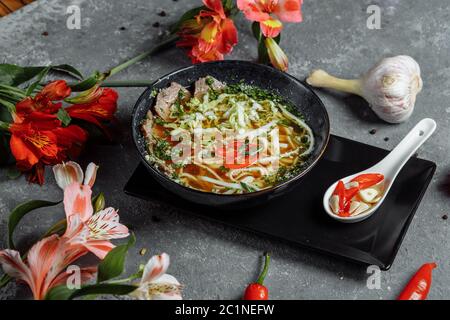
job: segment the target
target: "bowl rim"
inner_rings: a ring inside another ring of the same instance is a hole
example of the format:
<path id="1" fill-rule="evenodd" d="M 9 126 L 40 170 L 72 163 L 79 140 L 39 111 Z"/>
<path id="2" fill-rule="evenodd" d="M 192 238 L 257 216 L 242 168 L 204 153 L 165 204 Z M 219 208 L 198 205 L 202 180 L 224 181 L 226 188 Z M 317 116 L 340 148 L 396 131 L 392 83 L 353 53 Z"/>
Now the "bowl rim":
<path id="1" fill-rule="evenodd" d="M 308 84 L 287 73 L 278 70 L 269 66 L 243 60 L 223 60 L 221 61 L 216 61 L 206 62 L 199 64 L 195 64 L 179 68 L 160 77 L 148 85 L 147 89 L 140 95 L 133 108 L 132 115 L 132 121 L 131 126 L 133 141 L 142 161 L 147 168 L 159 177 L 166 181 L 190 192 L 211 196 L 234 198 L 239 198 L 245 196 L 255 196 L 265 194 L 272 191 L 275 191 L 288 185 L 298 180 L 304 176 L 315 167 L 319 160 L 321 160 L 326 150 L 329 143 L 331 133 L 330 126 L 330 121 L 328 112 L 323 102 L 317 94 L 313 91 L 312 87 Z M 246 64 L 258 67 L 259 68 L 277 72 L 291 79 L 291 80 L 299 83 L 306 88 L 319 103 L 324 111 L 324 119 L 327 130 L 326 135 L 326 139 L 317 157 L 303 170 L 298 174 L 280 184 L 262 190 L 240 194 L 222 194 L 211 192 L 202 191 L 184 186 L 174 181 L 149 164 L 139 146 L 138 141 L 138 137 L 139 131 L 137 127 L 139 125 L 136 120 L 137 111 L 141 103 L 146 97 L 147 92 L 151 92 L 154 86 L 160 82 L 176 74 L 187 70 L 196 68 L 200 65 L 229 64 Z"/>

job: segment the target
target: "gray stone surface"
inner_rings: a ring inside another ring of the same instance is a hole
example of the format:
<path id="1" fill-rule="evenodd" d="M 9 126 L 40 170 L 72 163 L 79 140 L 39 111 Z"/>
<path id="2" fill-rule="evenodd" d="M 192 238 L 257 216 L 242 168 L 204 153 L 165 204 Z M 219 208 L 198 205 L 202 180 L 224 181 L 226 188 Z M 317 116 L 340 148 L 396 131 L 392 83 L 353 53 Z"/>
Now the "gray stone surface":
<path id="1" fill-rule="evenodd" d="M 169 271 L 185 285 L 184 297 L 188 299 L 238 299 L 248 282 L 254 280 L 261 266 L 261 254 L 267 250 L 273 253 L 273 261 L 267 281 L 273 299 L 394 299 L 411 275 L 423 262 L 434 261 L 438 263 L 430 298 L 441 299 L 450 297 L 449 256 L 449 222 L 442 219 L 442 215 L 450 213 L 450 198 L 441 188 L 449 172 L 450 96 L 450 13 L 448 0 L 375 0 L 352 1 L 348 0 L 314 1 L 306 0 L 304 6 L 304 22 L 299 25 L 287 25 L 282 42 L 290 59 L 290 73 L 303 79 L 311 69 L 321 67 L 343 77 L 352 77 L 362 72 L 381 57 L 399 54 L 409 54 L 417 59 L 423 70 L 424 90 L 418 97 L 416 111 L 409 122 L 401 125 L 389 125 L 376 120 L 360 99 L 347 96 L 320 92 L 330 114 L 333 133 L 377 146 L 390 149 L 423 117 L 432 117 L 438 121 L 438 131 L 420 151 L 420 156 L 438 163 L 438 171 L 413 221 L 391 271 L 382 273 L 381 290 L 367 290 L 365 268 L 346 262 L 183 215 L 170 207 L 134 199 L 123 194 L 122 189 L 138 161 L 129 132 L 131 109 L 142 89 L 120 89 L 119 128 L 121 134 L 116 143 L 90 147 L 80 161 L 85 164 L 93 160 L 101 166 L 95 189 L 106 192 L 108 204 L 120 209 L 122 222 L 132 227 L 137 236 L 137 246 L 126 263 L 129 272 L 146 259 L 138 254 L 139 248 L 148 247 L 148 255 L 164 251 L 171 255 L 172 261 Z M 184 11 L 200 1 L 196 0 L 137 0 L 133 1 L 105 0 L 40 0 L 0 20 L 0 61 L 24 65 L 69 63 L 78 67 L 86 74 L 98 69 L 105 70 L 153 45 L 157 40 L 159 30 L 151 25 L 158 20 L 165 28 Z M 28 185 L 23 179 L 9 182 L 2 171 L 0 185 L 0 248 L 6 247 L 6 226 L 8 213 L 19 202 L 32 198 L 57 200 L 62 196 L 49 173 L 45 186 Z M 190 62 L 179 49 L 172 49 L 126 70 L 113 79 L 153 79 Z M 19 244 L 23 246 L 30 243 L 52 222 L 62 217 L 62 210 L 51 209 L 26 218 L 19 228 Z M 255 59 L 257 52 L 247 24 L 241 16 L 237 23 L 240 30 L 240 43 L 229 59 Z M 382 30 L 369 30 L 366 26 L 366 8 L 370 3 L 382 6 Z M 65 10 L 71 4 L 81 6 L 82 30 L 67 30 Z M 26 297 L 28 291 L 12 283 L 0 291 L 0 300 Z M 157 11 L 165 9 L 168 17 L 159 17 Z M 377 128 L 377 134 L 369 135 L 371 128 Z M 46 30 L 49 36 L 41 35 Z"/>

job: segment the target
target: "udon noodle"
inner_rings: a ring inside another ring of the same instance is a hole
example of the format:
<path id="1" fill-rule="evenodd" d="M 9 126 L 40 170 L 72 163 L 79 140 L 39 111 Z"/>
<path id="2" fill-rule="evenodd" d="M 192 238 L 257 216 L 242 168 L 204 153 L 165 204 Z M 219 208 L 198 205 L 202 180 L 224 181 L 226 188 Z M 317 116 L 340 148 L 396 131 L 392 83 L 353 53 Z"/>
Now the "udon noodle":
<path id="1" fill-rule="evenodd" d="M 156 97 L 156 104 L 142 124 L 142 131 L 147 143 L 148 153 L 146 159 L 161 172 L 176 182 L 193 189 L 222 194 L 238 194 L 259 191 L 276 185 L 298 174 L 314 147 L 314 134 L 295 109 L 275 94 L 255 87 L 243 84 L 225 85 L 210 76 L 196 81 L 194 94 L 177 83 L 173 83 L 167 88 L 153 93 Z"/>

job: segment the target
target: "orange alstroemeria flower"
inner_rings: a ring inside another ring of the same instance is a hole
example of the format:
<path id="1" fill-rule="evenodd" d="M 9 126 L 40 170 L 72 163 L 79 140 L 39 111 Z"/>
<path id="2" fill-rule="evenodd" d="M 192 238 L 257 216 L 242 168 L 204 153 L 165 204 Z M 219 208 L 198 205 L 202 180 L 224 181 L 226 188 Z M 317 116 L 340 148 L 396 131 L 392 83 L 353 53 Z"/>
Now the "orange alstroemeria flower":
<path id="1" fill-rule="evenodd" d="M 117 92 L 111 89 L 107 88 L 98 88 L 97 90 L 101 91 L 100 95 L 98 92 L 92 93 L 92 97 L 95 97 L 90 102 L 81 104 L 76 104 L 72 105 L 65 109 L 68 113 L 71 118 L 80 119 L 85 121 L 90 122 L 101 128 L 105 130 L 104 126 L 102 125 L 101 121 L 109 121 L 113 119 L 114 115 L 117 110 L 117 104 L 118 96 Z"/>
<path id="2" fill-rule="evenodd" d="M 237 6 L 249 20 L 259 22 L 261 30 L 264 36 L 273 38 L 279 35 L 283 27 L 282 21 L 287 22 L 302 22 L 302 16 L 301 7 L 304 0 L 237 0 Z M 276 17 L 271 16 L 273 13 Z"/>
<path id="3" fill-rule="evenodd" d="M 10 145 L 11 151 L 16 161 L 16 166 L 20 171 L 28 173 L 28 181 L 41 184 L 44 184 L 44 166 L 56 164 L 68 158 L 68 156 L 76 156 L 79 152 L 87 139 L 87 133 L 80 127 L 73 125 L 62 127 L 60 121 L 51 115 L 39 114 L 33 114 L 24 122 L 11 124 L 9 130 L 11 133 Z M 30 121 L 31 119 L 36 120 L 38 117 L 42 121 Z"/>
<path id="4" fill-rule="evenodd" d="M 63 103 L 54 103 L 54 101 L 59 101 L 71 95 L 71 89 L 64 80 L 58 80 L 52 82 L 48 84 L 34 97 L 28 97 L 16 104 L 16 116 L 20 118 L 33 112 L 37 111 L 52 114 L 57 112 L 61 107 Z"/>
<path id="5" fill-rule="evenodd" d="M 177 46 L 189 49 L 189 56 L 193 63 L 197 63 L 209 61 L 223 60 L 225 54 L 229 54 L 237 43 L 238 39 L 236 28 L 232 19 L 227 17 L 222 4 L 222 0 L 203 0 L 204 5 L 209 10 L 203 10 L 193 19 L 188 20 L 184 22 L 178 34 L 181 39 L 177 42 Z"/>

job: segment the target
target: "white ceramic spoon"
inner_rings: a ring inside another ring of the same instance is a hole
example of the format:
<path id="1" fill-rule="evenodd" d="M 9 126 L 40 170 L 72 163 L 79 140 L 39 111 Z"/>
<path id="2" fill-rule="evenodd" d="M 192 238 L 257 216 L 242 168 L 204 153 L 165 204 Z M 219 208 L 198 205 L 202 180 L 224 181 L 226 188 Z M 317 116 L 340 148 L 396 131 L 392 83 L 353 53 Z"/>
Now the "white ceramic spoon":
<path id="1" fill-rule="evenodd" d="M 427 118 L 420 121 L 394 149 L 381 161 L 372 167 L 368 169 L 350 176 L 341 179 L 344 183 L 347 183 L 359 175 L 369 173 L 378 173 L 383 174 L 385 178 L 384 183 L 384 192 L 381 199 L 368 210 L 358 215 L 351 217 L 341 217 L 332 212 L 329 201 L 337 185 L 338 181 L 331 185 L 324 195 L 323 202 L 325 210 L 330 217 L 344 223 L 353 223 L 362 221 L 368 218 L 380 207 L 387 195 L 394 181 L 398 174 L 409 159 L 417 150 L 433 133 L 437 126 L 435 121 Z"/>

